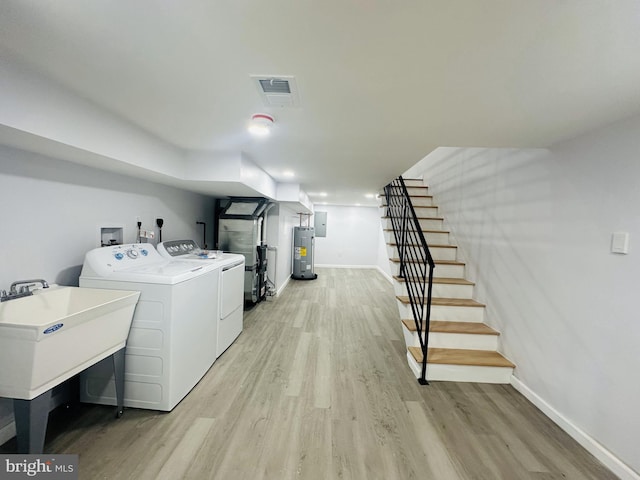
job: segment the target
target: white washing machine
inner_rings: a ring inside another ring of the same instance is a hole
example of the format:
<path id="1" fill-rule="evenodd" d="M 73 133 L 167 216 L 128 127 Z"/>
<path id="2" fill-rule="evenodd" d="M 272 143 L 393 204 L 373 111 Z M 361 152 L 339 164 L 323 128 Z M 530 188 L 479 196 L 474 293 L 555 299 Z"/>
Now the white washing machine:
<path id="1" fill-rule="evenodd" d="M 243 327 L 244 283 L 245 255 L 202 250 L 198 246 L 194 240 L 176 240 L 159 243 L 157 249 L 161 256 L 174 260 L 188 261 L 198 265 L 204 265 L 209 269 L 213 269 L 219 272 L 218 290 L 217 294 L 218 298 L 217 333 L 216 358 L 220 356 L 235 340 L 241 334 Z"/>
<path id="2" fill-rule="evenodd" d="M 219 272 L 187 261 L 169 260 L 159 255 L 151 244 L 128 244 L 95 249 L 86 253 L 79 286 L 112 289 L 140 291 L 140 298 L 136 307 L 125 351 L 125 406 L 166 411 L 172 410 L 201 379 L 216 359 L 217 331 L 218 297 L 210 292 L 219 285 Z M 115 389 L 110 364 L 101 361 L 81 374 L 81 402 L 115 405 Z"/>

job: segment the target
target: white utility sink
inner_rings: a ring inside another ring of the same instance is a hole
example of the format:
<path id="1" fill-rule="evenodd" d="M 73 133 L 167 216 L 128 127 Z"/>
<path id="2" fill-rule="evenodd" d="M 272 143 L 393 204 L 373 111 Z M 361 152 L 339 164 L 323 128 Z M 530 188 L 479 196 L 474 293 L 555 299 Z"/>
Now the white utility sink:
<path id="1" fill-rule="evenodd" d="M 33 295 L 0 303 L 0 396 L 17 399 L 31 400 L 93 364 L 124 348 L 140 292 L 86 288 L 53 286 L 47 289 L 37 290 Z"/>

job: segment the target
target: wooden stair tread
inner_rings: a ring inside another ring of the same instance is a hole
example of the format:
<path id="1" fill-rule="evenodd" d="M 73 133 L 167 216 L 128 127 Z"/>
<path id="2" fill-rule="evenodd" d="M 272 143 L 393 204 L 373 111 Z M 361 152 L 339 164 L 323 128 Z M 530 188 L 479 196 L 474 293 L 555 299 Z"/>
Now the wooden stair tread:
<path id="1" fill-rule="evenodd" d="M 434 260 L 435 265 L 455 265 L 464 266 L 465 264 L 466 263 L 462 262 L 451 260 Z M 391 261 L 395 263 L 399 263 L 401 259 L 397 258 L 390 258 L 390 262 Z M 416 262 L 411 262 L 411 260 L 408 261 L 411 263 L 415 263 Z"/>
<path id="2" fill-rule="evenodd" d="M 431 244 L 427 246 L 430 248 L 458 248 L 457 245 L 443 244 Z M 394 242 L 388 242 L 387 245 L 392 247 L 396 247 L 398 243 Z M 411 243 L 406 245 L 410 246 L 418 246 L 418 244 L 417 244 L 416 244 Z"/>
<path id="3" fill-rule="evenodd" d="M 444 217 L 429 217 L 421 216 L 417 216 L 415 217 L 419 220 L 444 220 Z M 391 218 L 392 217 L 386 216 L 382 216 L 381 218 L 385 220 L 387 220 Z M 418 208 L 420 207 L 415 207 Z"/>
<path id="4" fill-rule="evenodd" d="M 475 283 L 465 279 L 461 278 L 436 277 L 432 278 L 434 283 L 442 284 L 461 285 L 468 285 L 472 286 L 476 284 Z M 395 280 L 402 283 L 406 282 L 406 278 L 397 276 L 392 276 Z"/>
<path id="5" fill-rule="evenodd" d="M 497 336 L 501 334 L 484 323 L 474 322 L 444 321 L 432 320 L 431 319 L 429 332 L 462 334 L 485 335 L 492 335 Z M 402 322 L 408 330 L 413 332 L 417 331 L 414 319 L 403 319 Z"/>
<path id="6" fill-rule="evenodd" d="M 485 307 L 485 305 L 476 301 L 472 299 L 449 298 L 437 297 L 432 297 L 431 306 L 446 306 L 469 307 Z M 405 304 L 409 304 L 409 296 L 395 296 L 400 302 Z"/>
<path id="7" fill-rule="evenodd" d="M 515 368 L 515 365 L 499 353 L 494 351 L 482 350 L 448 349 L 442 348 L 429 348 L 427 355 L 427 362 L 433 364 L 461 365 L 462 366 L 478 366 L 501 367 Z M 420 347 L 411 347 L 407 349 L 418 363 L 422 362 L 423 356 Z"/>
<path id="8" fill-rule="evenodd" d="M 409 197 L 412 198 L 433 198 L 433 196 L 431 195 L 414 194 L 410 194 Z M 398 197 L 403 195 L 395 194 L 391 194 L 391 196 Z M 428 187 L 409 187 L 412 188 L 421 188 L 428 189 Z M 386 195 L 383 195 L 383 199 L 385 196 Z"/>
<path id="9" fill-rule="evenodd" d="M 429 233 L 450 233 L 449 231 L 445 230 L 439 230 L 425 229 L 421 229 L 422 232 Z M 389 228 L 384 228 L 383 231 L 393 232 L 393 229 Z M 418 231 L 416 230 L 407 230 L 413 232 Z"/>
<path id="10" fill-rule="evenodd" d="M 408 195 L 412 198 L 433 198 L 433 195 Z M 383 202 L 386 198 L 386 195 L 383 193 L 378 195 L 380 196 L 379 197 L 383 199 Z M 391 196 L 397 197 L 402 195 L 396 195 L 392 194 Z M 382 205 L 383 206 L 387 206 L 385 201 Z M 429 187 L 425 187 L 423 188 L 427 188 Z M 415 207 L 419 207 L 421 206 L 417 206 Z"/>
<path id="11" fill-rule="evenodd" d="M 408 188 L 415 188 L 428 189 L 429 187 L 425 185 L 405 185 L 407 189 Z"/>

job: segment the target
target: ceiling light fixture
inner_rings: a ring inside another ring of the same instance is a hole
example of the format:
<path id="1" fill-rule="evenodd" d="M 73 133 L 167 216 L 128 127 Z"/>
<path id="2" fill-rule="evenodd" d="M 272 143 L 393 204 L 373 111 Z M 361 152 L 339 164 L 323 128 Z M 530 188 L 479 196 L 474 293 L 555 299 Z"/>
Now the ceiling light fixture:
<path id="1" fill-rule="evenodd" d="M 289 170 L 285 170 L 283 173 L 283 176 L 289 178 L 291 178 L 295 176 L 295 173 L 293 171 Z"/>
<path id="2" fill-rule="evenodd" d="M 250 123 L 248 129 L 251 134 L 258 136 L 265 136 L 269 135 L 272 126 L 274 122 L 274 118 L 270 115 L 262 113 L 258 113 L 253 115 L 252 115 Z"/>

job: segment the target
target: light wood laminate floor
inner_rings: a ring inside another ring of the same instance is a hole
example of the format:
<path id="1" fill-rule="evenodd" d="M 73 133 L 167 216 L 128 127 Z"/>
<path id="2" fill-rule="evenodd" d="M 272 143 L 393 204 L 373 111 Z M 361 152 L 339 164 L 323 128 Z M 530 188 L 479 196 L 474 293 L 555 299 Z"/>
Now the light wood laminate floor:
<path id="1" fill-rule="evenodd" d="M 617 478 L 510 386 L 437 382 L 420 387 L 409 370 L 392 286 L 375 270 L 319 269 L 317 281 L 291 281 L 279 298 L 260 303 L 245 314 L 245 329 L 236 342 L 223 354 L 193 391 L 170 414 L 128 408 L 121 419 L 114 420 L 112 407 L 85 405 L 52 413 L 45 451 L 51 453 L 79 453 L 81 479 L 322 479 L 437 479 L 537 479 L 612 479 Z M 15 451 L 14 440 L 0 447 L 2 453 Z"/>

